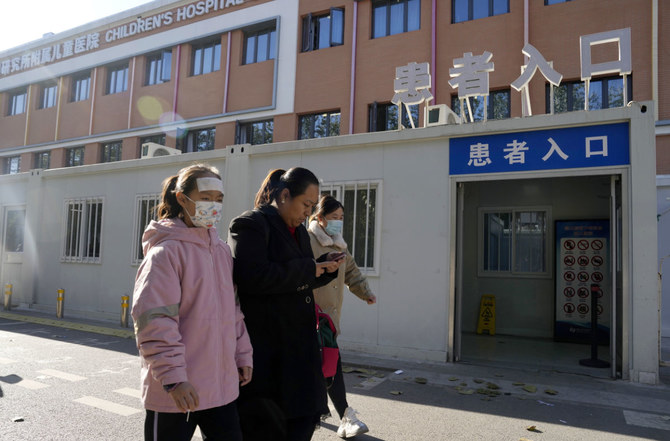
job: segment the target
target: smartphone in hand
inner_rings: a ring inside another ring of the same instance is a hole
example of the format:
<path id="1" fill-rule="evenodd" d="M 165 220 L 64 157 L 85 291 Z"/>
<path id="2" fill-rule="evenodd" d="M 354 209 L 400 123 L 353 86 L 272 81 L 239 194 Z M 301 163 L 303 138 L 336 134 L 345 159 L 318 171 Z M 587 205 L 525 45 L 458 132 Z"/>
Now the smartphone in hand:
<path id="1" fill-rule="evenodd" d="M 344 259 L 346 256 L 346 252 L 329 252 L 328 255 L 327 260 L 332 261 L 338 261 Z"/>

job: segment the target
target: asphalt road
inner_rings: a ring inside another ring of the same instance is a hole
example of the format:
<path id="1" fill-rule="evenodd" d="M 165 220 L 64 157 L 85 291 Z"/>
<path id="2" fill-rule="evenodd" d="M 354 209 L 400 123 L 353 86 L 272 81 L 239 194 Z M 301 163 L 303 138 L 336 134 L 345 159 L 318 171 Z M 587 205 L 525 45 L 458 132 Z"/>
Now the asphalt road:
<path id="1" fill-rule="evenodd" d="M 495 374 L 480 379 L 466 375 L 438 374 L 407 368 L 400 373 L 384 368 L 361 369 L 349 366 L 344 356 L 349 404 L 360 412 L 360 417 L 371 429 L 369 433 L 355 438 L 362 441 L 429 440 L 529 440 L 533 441 L 546 440 L 670 440 L 670 418 L 663 400 L 670 401 L 670 396 L 657 389 L 641 390 L 640 403 L 647 402 L 657 410 L 653 411 L 624 398 L 625 394 L 612 394 L 610 399 L 577 401 L 566 387 L 559 387 L 555 396 L 544 393 L 541 387 L 537 392 L 527 392 L 512 377 Z M 0 441 L 37 440 L 142 440 L 144 413 L 139 397 L 139 361 L 133 340 L 129 339 L 0 318 Z M 336 440 L 337 420 L 331 416 L 314 435 L 314 441 Z"/>

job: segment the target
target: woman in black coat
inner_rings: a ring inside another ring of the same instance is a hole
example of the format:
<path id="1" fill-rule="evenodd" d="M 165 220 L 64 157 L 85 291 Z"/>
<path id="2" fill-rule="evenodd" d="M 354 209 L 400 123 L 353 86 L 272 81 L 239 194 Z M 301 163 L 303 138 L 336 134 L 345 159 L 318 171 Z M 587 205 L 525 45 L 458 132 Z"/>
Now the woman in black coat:
<path id="1" fill-rule="evenodd" d="M 314 260 L 308 234 L 303 224 L 319 197 L 318 179 L 309 171 L 303 168 L 293 168 L 287 171 L 275 169 L 267 176 L 256 197 L 255 209 L 244 213 L 231 222 L 228 241 L 234 256 L 233 273 L 242 310 L 253 348 L 254 372 L 252 381 L 242 389 L 238 404 L 242 428 L 245 441 L 262 440 L 282 440 L 295 441 L 310 440 L 321 415 L 328 413 L 326 393 L 316 332 L 315 304 L 312 289 L 327 284 L 335 277 L 341 261 L 329 261 L 327 255 Z"/>

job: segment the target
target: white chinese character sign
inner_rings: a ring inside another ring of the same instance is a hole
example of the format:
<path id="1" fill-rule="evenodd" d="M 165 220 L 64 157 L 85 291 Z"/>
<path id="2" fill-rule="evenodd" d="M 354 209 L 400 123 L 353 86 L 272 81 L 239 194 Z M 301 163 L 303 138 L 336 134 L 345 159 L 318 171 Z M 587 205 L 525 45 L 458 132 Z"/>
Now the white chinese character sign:
<path id="1" fill-rule="evenodd" d="M 585 82 L 585 97 L 589 97 L 589 90 L 590 80 L 593 75 L 598 75 L 616 73 L 623 76 L 623 89 L 624 105 L 628 103 L 627 90 L 627 77 L 632 71 L 631 42 L 631 32 L 630 28 L 622 29 L 587 35 L 580 38 L 581 79 Z M 592 46 L 610 43 L 618 43 L 618 58 L 607 62 L 595 63 L 592 62 L 591 51 Z M 585 110 L 589 110 L 589 99 L 585 99 Z"/>
<path id="2" fill-rule="evenodd" d="M 627 123 L 610 124 L 535 131 L 519 133 L 510 133 L 452 138 L 449 143 L 450 171 L 451 175 L 511 172 L 611 166 L 630 164 L 629 147 L 629 128 Z"/>
<path id="3" fill-rule="evenodd" d="M 401 127 L 400 117 L 402 104 L 404 103 L 412 128 L 416 128 L 408 106 L 420 104 L 425 101 L 431 101 L 433 97 L 429 90 L 431 86 L 431 79 L 428 63 L 419 63 L 411 62 L 406 66 L 396 67 L 396 77 L 394 81 L 394 90 L 395 94 L 390 102 L 398 106 L 399 123 L 398 126 Z"/>
<path id="4" fill-rule="evenodd" d="M 464 53 L 463 58 L 458 58 L 453 60 L 454 67 L 449 70 L 451 79 L 448 82 L 452 87 L 458 89 L 458 94 L 461 107 L 461 115 L 464 115 L 463 110 L 463 106 L 464 100 L 467 105 L 470 118 L 470 123 L 474 121 L 473 114 L 469 99 L 470 97 L 481 96 L 485 97 L 484 109 L 486 109 L 486 99 L 489 93 L 489 73 L 494 71 L 494 63 L 490 61 L 494 55 L 486 50 L 483 54 L 474 56 L 472 53 Z"/>
<path id="5" fill-rule="evenodd" d="M 529 58 L 527 65 L 523 66 L 521 76 L 511 83 L 511 87 L 522 93 L 522 116 L 532 116 L 532 111 L 530 102 L 529 89 L 528 84 L 538 69 L 546 79 L 555 87 L 559 85 L 563 76 L 553 69 L 553 63 L 547 61 L 535 47 L 527 43 L 521 51 Z M 551 109 L 553 114 L 553 92 L 550 98 L 552 104 Z"/>

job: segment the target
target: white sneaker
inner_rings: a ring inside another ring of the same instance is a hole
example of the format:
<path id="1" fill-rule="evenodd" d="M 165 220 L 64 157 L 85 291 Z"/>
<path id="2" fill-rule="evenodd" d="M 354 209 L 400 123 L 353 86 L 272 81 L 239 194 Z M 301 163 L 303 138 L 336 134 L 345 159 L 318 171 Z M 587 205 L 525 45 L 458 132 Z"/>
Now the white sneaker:
<path id="1" fill-rule="evenodd" d="M 346 407 L 345 414 L 337 431 L 337 435 L 342 438 L 350 438 L 355 436 L 361 434 L 365 433 L 369 431 L 368 427 L 356 417 L 357 413 L 352 407 Z"/>

